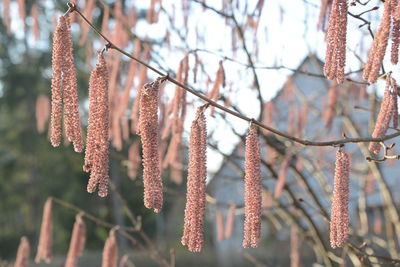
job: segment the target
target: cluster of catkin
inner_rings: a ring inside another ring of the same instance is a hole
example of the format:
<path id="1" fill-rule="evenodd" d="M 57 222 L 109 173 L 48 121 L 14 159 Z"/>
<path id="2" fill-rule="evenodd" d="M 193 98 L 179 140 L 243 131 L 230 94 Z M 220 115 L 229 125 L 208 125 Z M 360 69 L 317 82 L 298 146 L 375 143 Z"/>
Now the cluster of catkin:
<path id="1" fill-rule="evenodd" d="M 53 229 L 52 214 L 52 200 L 50 197 L 45 203 L 43 210 L 43 212 L 39 242 L 35 262 L 38 263 L 43 260 L 47 263 L 51 263 L 52 253 L 52 233 Z M 76 215 L 71 236 L 69 248 L 64 267 L 78 267 L 78 259 L 84 251 L 86 239 L 86 226 L 83 218 L 85 214 L 83 212 Z M 115 227 L 110 230 L 109 235 L 104 245 L 102 255 L 102 267 L 118 267 L 118 250 L 116 234 L 118 227 Z M 24 237 L 21 240 L 16 259 L 15 267 L 28 267 L 30 248 L 28 240 Z M 128 261 L 128 256 L 126 255 L 120 259 L 120 266 L 126 266 Z"/>
<path id="2" fill-rule="evenodd" d="M 393 128 L 398 128 L 398 112 L 397 85 L 395 80 L 389 73 L 386 78 L 386 86 L 383 98 L 378 116 L 376 122 L 372 135 L 373 138 L 380 138 L 384 137 L 389 127 L 391 120 L 393 123 Z M 377 142 L 371 142 L 369 146 L 369 150 L 375 154 L 379 153 L 381 145 Z"/>
<path id="3" fill-rule="evenodd" d="M 369 52 L 367 62 L 364 69 L 363 74 L 363 78 L 371 84 L 376 82 L 378 78 L 381 65 L 385 55 L 388 42 L 391 32 L 392 42 L 391 61 L 394 65 L 398 63 L 398 56 L 400 41 L 400 18 L 398 10 L 399 6 L 398 0 L 387 0 L 384 4 L 384 9 L 382 19 L 376 34 L 371 48 Z"/>
<path id="4" fill-rule="evenodd" d="M 83 144 L 79 111 L 77 82 L 74 64 L 72 40 L 71 34 L 69 13 L 60 17 L 54 33 L 53 40 L 52 63 L 52 80 L 51 85 L 52 89 L 51 108 L 51 128 L 50 139 L 53 146 L 59 146 L 61 141 L 62 129 L 62 119 L 64 122 L 64 128 L 67 139 L 73 143 L 75 151 L 79 152 L 83 152 Z"/>
<path id="5" fill-rule="evenodd" d="M 192 123 L 190 135 L 189 158 L 187 185 L 186 205 L 185 212 L 183 236 L 181 241 L 183 245 L 187 245 L 189 250 L 194 252 L 198 252 L 201 250 L 203 242 L 203 219 L 205 210 L 206 196 L 206 178 L 207 174 L 206 169 L 206 159 L 207 139 L 206 119 L 204 113 L 204 108 L 200 107 L 197 111 L 196 117 Z"/>
<path id="6" fill-rule="evenodd" d="M 333 0 L 329 20 L 328 30 L 326 38 L 327 45 L 326 52 L 325 64 L 324 69 L 324 73 L 327 78 L 331 80 L 336 79 L 338 83 L 343 83 L 344 79 L 344 69 L 346 61 L 346 44 L 347 22 L 347 10 L 348 12 L 347 0 Z"/>
<path id="7" fill-rule="evenodd" d="M 340 149 L 339 149 L 336 154 L 333 197 L 332 200 L 331 216 L 330 229 L 330 241 L 332 248 L 341 247 L 346 241 L 348 236 L 349 222 L 348 204 L 349 202 L 349 175 L 350 163 L 348 155 Z"/>
<path id="8" fill-rule="evenodd" d="M 108 88 L 108 72 L 106 63 L 102 54 L 100 53 L 98 57 L 98 62 L 96 66 L 93 70 L 90 76 L 89 87 L 89 114 L 87 136 L 87 140 L 83 170 L 90 173 L 90 178 L 87 187 L 87 191 L 91 193 L 95 191 L 98 185 L 98 195 L 102 197 L 106 196 L 108 193 L 108 189 L 109 137 L 109 111 Z"/>

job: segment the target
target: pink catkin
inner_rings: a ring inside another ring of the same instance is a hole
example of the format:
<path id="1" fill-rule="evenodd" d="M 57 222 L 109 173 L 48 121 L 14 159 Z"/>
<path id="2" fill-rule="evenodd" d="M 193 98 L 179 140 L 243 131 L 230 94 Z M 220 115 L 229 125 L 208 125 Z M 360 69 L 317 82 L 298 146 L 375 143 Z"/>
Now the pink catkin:
<path id="1" fill-rule="evenodd" d="M 140 153 L 139 148 L 139 144 L 137 141 L 133 141 L 135 142 L 130 146 L 128 153 L 128 161 L 129 159 L 128 168 L 128 177 L 133 180 L 135 180 L 137 175 L 137 171 L 140 165 L 141 161 Z"/>
<path id="2" fill-rule="evenodd" d="M 381 66 L 385 54 L 390 32 L 391 16 L 391 0 L 389 0 L 384 2 L 384 10 L 382 19 L 376 34 L 371 48 L 369 52 L 368 57 L 363 73 L 363 78 L 371 84 L 376 82 L 379 74 L 379 70 Z"/>
<path id="3" fill-rule="evenodd" d="M 175 94 L 171 104 L 169 105 L 167 113 L 172 115 L 166 126 L 163 130 L 162 138 L 164 139 L 168 137 L 169 132 L 172 131 L 172 138 L 162 164 L 163 168 L 167 168 L 169 166 L 179 165 L 181 164 L 178 160 L 178 156 L 181 143 L 182 139 L 183 130 L 183 126 L 186 114 L 186 91 L 181 89 L 177 86 L 175 89 Z M 188 78 L 188 58 L 187 56 L 182 60 L 181 60 L 177 76 L 177 80 L 183 84 L 187 84 Z"/>
<path id="4" fill-rule="evenodd" d="M 50 114 L 50 103 L 49 98 L 45 95 L 39 95 L 36 101 L 36 109 L 35 113 L 36 117 L 36 124 L 38 132 L 40 133 L 44 132 L 46 124 L 49 118 Z"/>
<path id="5" fill-rule="evenodd" d="M 117 267 L 118 255 L 118 251 L 117 242 L 114 229 L 113 228 L 110 232 L 109 236 L 106 241 L 103 249 L 102 256 L 102 267 Z"/>
<path id="6" fill-rule="evenodd" d="M 97 185 L 99 190 L 97 195 L 104 197 L 108 194 L 109 146 L 109 111 L 108 88 L 108 70 L 103 56 L 99 55 L 97 65 L 90 75 L 89 88 L 89 114 L 87 136 L 87 143 L 85 155 L 85 162 L 83 168 L 85 172 L 90 172 L 90 178 L 87 187 L 87 191 L 90 193 L 95 192 Z"/>
<path id="7" fill-rule="evenodd" d="M 347 0 L 333 0 L 332 6 L 330 14 L 328 30 L 326 38 L 327 45 L 325 62 L 324 71 L 325 76 L 332 81 L 335 77 L 339 84 L 344 82 L 344 70 L 346 59 L 346 45 L 347 23 L 347 12 L 348 8 L 347 4 Z"/>
<path id="8" fill-rule="evenodd" d="M 280 197 L 282 194 L 286 181 L 287 177 L 287 173 L 290 165 L 291 159 L 291 155 L 287 155 L 284 159 L 280 168 L 278 175 L 278 179 L 276 183 L 274 194 L 275 199 L 276 198 L 280 198 Z"/>
<path id="9" fill-rule="evenodd" d="M 43 211 L 42 221 L 41 226 L 39 240 L 36 257 L 35 258 L 35 262 L 38 263 L 43 260 L 47 263 L 51 263 L 52 253 L 52 230 L 53 226 L 52 221 L 52 199 L 49 198 L 45 203 Z"/>
<path id="10" fill-rule="evenodd" d="M 217 240 L 219 241 L 223 241 L 224 239 L 224 231 L 223 216 L 222 212 L 219 210 L 217 210 L 215 214 L 216 218 L 217 236 Z"/>
<path id="11" fill-rule="evenodd" d="M 398 58 L 400 42 L 400 20 L 394 19 L 393 21 L 392 36 L 391 58 L 391 63 L 393 64 L 397 64 L 398 62 Z"/>
<path id="12" fill-rule="evenodd" d="M 299 235 L 298 228 L 296 225 L 292 225 L 291 229 L 290 238 L 290 244 L 291 248 L 290 257 L 291 267 L 299 267 L 300 265 L 299 241 Z"/>
<path id="13" fill-rule="evenodd" d="M 84 10 L 83 13 L 87 19 L 91 22 L 93 17 L 93 11 L 95 7 L 96 3 L 96 1 L 94 0 L 88 0 L 87 2 L 86 0 L 86 5 Z M 85 42 L 87 38 L 87 35 L 89 31 L 89 24 L 82 20 L 81 27 L 82 31 L 81 34 L 81 38 L 79 42 L 79 45 L 83 45 Z"/>
<path id="14" fill-rule="evenodd" d="M 338 85 L 339 84 L 335 83 L 330 88 L 328 94 L 328 105 L 324 112 L 323 116 L 325 124 L 330 130 L 332 123 L 336 110 L 336 105 L 338 98 L 339 90 Z"/>
<path id="15" fill-rule="evenodd" d="M 39 21 L 39 17 L 38 8 L 36 3 L 35 2 L 32 6 L 31 11 L 31 15 L 33 19 L 32 31 L 35 41 L 39 40 L 40 36 Z"/>
<path id="16" fill-rule="evenodd" d="M 63 58 L 63 49 L 66 30 L 66 24 L 65 17 L 61 16 L 57 24 L 53 37 L 52 60 L 52 77 L 51 86 L 52 90 L 51 103 L 51 123 L 50 140 L 52 145 L 56 147 L 60 145 L 61 140 L 62 128 L 61 122 L 62 112 L 62 67 L 64 59 Z"/>
<path id="17" fill-rule="evenodd" d="M 200 252 L 203 244 L 203 219 L 205 210 L 206 198 L 206 180 L 207 174 L 206 167 L 207 155 L 206 157 L 207 143 L 206 137 L 207 139 L 206 119 L 204 115 L 204 110 L 201 106 L 197 111 L 196 117 L 191 126 L 189 152 L 189 162 L 187 184 L 186 205 L 185 210 L 184 227 L 182 239 L 181 241 L 183 245 L 187 245 L 189 250 L 193 252 Z"/>
<path id="18" fill-rule="evenodd" d="M 126 253 L 121 259 L 119 265 L 119 267 L 128 267 L 129 257 Z"/>
<path id="19" fill-rule="evenodd" d="M 335 172 L 334 179 L 334 188 L 333 192 L 331 213 L 330 232 L 330 239 L 331 247 L 334 248 L 343 246 L 344 242 L 346 242 L 348 236 L 349 220 L 348 208 L 349 196 L 349 179 L 350 161 L 348 156 L 344 151 L 338 150 L 336 154 Z"/>
<path id="20" fill-rule="evenodd" d="M 72 41 L 70 26 L 70 20 L 68 15 L 60 17 L 53 38 L 52 71 L 53 69 L 52 84 L 52 104 L 51 127 L 51 134 L 50 139 L 53 146 L 59 146 L 61 139 L 62 128 L 61 126 L 62 104 L 64 104 L 64 124 L 67 139 L 73 143 L 75 151 L 80 152 L 83 150 L 83 143 L 81 131 L 81 125 L 79 115 L 79 108 L 77 86 L 76 76 L 74 64 Z"/>
<path id="21" fill-rule="evenodd" d="M 248 133 L 246 139 L 245 164 L 245 210 L 244 233 L 243 247 L 247 248 L 250 247 L 257 247 L 259 242 L 261 230 L 261 214 L 262 192 L 260 160 L 260 148 L 257 131 L 254 125 L 251 125 Z"/>
<path id="22" fill-rule="evenodd" d="M 139 128 L 142 143 L 143 155 L 143 171 L 144 193 L 144 204 L 147 208 L 152 209 L 157 213 L 161 210 L 163 203 L 163 185 L 161 175 L 159 148 L 159 126 L 158 121 L 159 91 L 160 85 L 166 80 L 163 78 L 158 78 L 157 80 L 151 83 L 145 84 L 142 90 L 140 99 Z"/>
<path id="23" fill-rule="evenodd" d="M 25 25 L 26 13 L 26 9 L 25 0 L 17 0 L 19 15 L 19 16 L 21 20 L 23 25 L 23 29 L 25 30 Z"/>
<path id="24" fill-rule="evenodd" d="M 83 143 L 81 129 L 81 124 L 79 114 L 78 92 L 77 85 L 77 81 L 75 69 L 74 64 L 73 49 L 70 20 L 69 16 L 66 16 L 66 30 L 65 39 L 63 39 L 65 47 L 63 53 L 64 59 L 64 63 L 62 68 L 65 85 L 63 89 L 64 115 L 64 123 L 66 131 L 66 135 L 69 141 L 73 142 L 74 148 L 76 152 L 83 152 Z"/>
<path id="25" fill-rule="evenodd" d="M 77 265 L 78 257 L 82 255 L 84 249 L 86 238 L 86 226 L 82 218 L 82 214 L 78 214 L 76 217 L 75 222 L 73 228 L 72 235 L 69 248 L 65 265 L 65 267 L 76 267 Z"/>
<path id="26" fill-rule="evenodd" d="M 227 216 L 226 221 L 225 229 L 224 238 L 227 239 L 231 237 L 233 232 L 235 222 L 235 218 L 236 204 L 234 204 L 234 203 L 230 205 Z"/>
<path id="27" fill-rule="evenodd" d="M 3 0 L 3 17 L 2 15 L 3 22 L 7 29 L 7 34 L 10 35 L 11 35 L 11 26 L 10 9 L 10 0 Z"/>
<path id="28" fill-rule="evenodd" d="M 380 109 L 376 122 L 372 135 L 373 138 L 380 138 L 384 137 L 389 127 L 390 122 L 394 116 L 392 116 L 398 114 L 397 107 L 397 96 L 396 87 L 397 89 L 396 83 L 393 78 L 388 75 L 386 83 L 386 87 Z M 369 150 L 375 154 L 378 154 L 381 146 L 378 142 L 371 142 L 369 146 Z M 398 120 L 398 118 L 396 118 L 393 119 Z"/>
<path id="29" fill-rule="evenodd" d="M 28 267 L 29 265 L 30 247 L 30 245 L 28 240 L 26 237 L 22 237 L 18 248 L 16 259 L 14 266 L 15 267 Z"/>
<path id="30" fill-rule="evenodd" d="M 326 21 L 327 15 L 329 12 L 331 8 L 332 4 L 332 0 L 321 0 L 321 4 L 317 28 L 318 29 L 322 31 L 326 31 Z"/>

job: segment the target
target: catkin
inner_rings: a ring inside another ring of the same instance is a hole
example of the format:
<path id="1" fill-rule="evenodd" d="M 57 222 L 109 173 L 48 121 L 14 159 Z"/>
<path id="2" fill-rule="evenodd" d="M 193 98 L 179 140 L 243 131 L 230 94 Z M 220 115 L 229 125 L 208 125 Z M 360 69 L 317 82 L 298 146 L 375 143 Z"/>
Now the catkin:
<path id="1" fill-rule="evenodd" d="M 39 95 L 36 101 L 36 111 L 35 113 L 36 117 L 36 121 L 37 131 L 40 133 L 44 132 L 46 124 L 49 118 L 50 114 L 50 103 L 49 98 L 45 95 Z"/>
<path id="2" fill-rule="evenodd" d="M 378 116 L 376 122 L 372 135 L 373 138 L 380 138 L 384 137 L 389 127 L 390 122 L 393 117 L 393 126 L 397 126 L 398 121 L 397 98 L 397 88 L 396 81 L 389 75 L 387 75 L 385 92 L 383 98 Z M 381 146 L 378 142 L 371 142 L 369 146 L 369 150 L 375 154 L 378 154 Z"/>
<path id="3" fill-rule="evenodd" d="M 344 69 L 346 61 L 346 45 L 347 23 L 347 12 L 348 8 L 347 4 L 347 0 L 333 0 L 332 6 L 330 14 L 328 30 L 326 38 L 327 45 L 326 52 L 325 64 L 324 69 L 324 73 L 327 78 L 331 80 L 336 79 L 339 84 L 344 82 Z"/>
<path id="4" fill-rule="evenodd" d="M 290 249 L 291 247 L 290 257 L 291 267 L 299 267 L 300 265 L 299 241 L 299 231 L 297 226 L 296 225 L 292 225 L 291 229 L 290 238 Z"/>
<path id="5" fill-rule="evenodd" d="M 376 34 L 371 48 L 369 52 L 368 57 L 363 73 L 363 79 L 367 81 L 372 84 L 376 82 L 379 74 L 379 70 L 381 66 L 385 54 L 390 32 L 391 20 L 391 0 L 387 0 L 389 1 L 385 1 L 384 6 L 383 16 L 380 24 Z"/>
<path id="6" fill-rule="evenodd" d="M 340 149 L 339 149 L 336 154 L 335 172 L 334 179 L 334 187 L 332 201 L 330 229 L 330 239 L 331 247 L 334 248 L 343 246 L 344 242 L 346 242 L 348 234 L 349 222 L 348 206 L 349 198 L 349 175 L 350 163 L 348 155 Z"/>
<path id="7" fill-rule="evenodd" d="M 225 228 L 224 238 L 227 239 L 231 237 L 233 232 L 235 220 L 236 203 L 235 205 L 234 203 L 230 205 L 227 216 Z"/>
<path id="8" fill-rule="evenodd" d="M 245 161 L 245 210 L 244 233 L 243 247 L 247 248 L 250 247 L 257 247 L 259 242 L 261 227 L 261 216 L 262 188 L 261 179 L 260 156 L 260 147 L 257 132 L 257 130 L 252 123 L 246 138 Z"/>
<path id="9" fill-rule="evenodd" d="M 223 241 L 224 239 L 224 228 L 223 219 L 223 215 L 221 211 L 217 209 L 215 214 L 216 218 L 217 236 L 217 240 L 219 241 Z"/>
<path id="10" fill-rule="evenodd" d="M 86 226 L 82 218 L 82 214 L 78 214 L 76 217 L 75 222 L 73 228 L 72 235 L 69 248 L 65 265 L 65 267 L 76 267 L 78 258 L 82 253 L 84 249 L 86 238 Z"/>
<path id="11" fill-rule="evenodd" d="M 68 14 L 60 17 L 53 37 L 52 69 L 53 73 L 52 80 L 52 103 L 51 126 L 51 134 L 50 139 L 53 146 L 59 146 L 61 139 L 62 129 L 61 125 L 62 105 L 64 105 L 64 125 L 67 139 L 73 143 L 75 152 L 79 152 L 83 151 L 83 143 L 81 131 L 81 124 L 79 116 L 79 108 L 77 86 L 77 82 L 74 64 L 72 40 L 69 13 Z"/>
<path id="12" fill-rule="evenodd" d="M 108 88 L 108 71 L 104 57 L 100 54 L 98 57 L 98 62 L 95 68 L 90 75 L 89 88 L 89 114 L 87 136 L 87 142 L 83 170 L 90 173 L 90 178 L 87 187 L 87 191 L 90 193 L 94 192 L 98 185 L 98 195 L 104 197 L 108 194 L 109 146 L 109 111 Z"/>
<path id="13" fill-rule="evenodd" d="M 14 266 L 15 267 L 28 267 L 29 263 L 30 247 L 30 245 L 28 240 L 26 237 L 22 237 L 18 248 L 16 259 Z"/>
<path id="14" fill-rule="evenodd" d="M 193 252 L 197 252 L 201 251 L 203 243 L 203 219 L 205 210 L 206 198 L 206 179 L 207 175 L 206 166 L 207 133 L 206 124 L 206 119 L 204 115 L 204 108 L 200 107 L 197 111 L 196 117 L 193 121 L 191 127 L 189 149 L 189 160 L 187 184 L 186 204 L 185 211 L 183 236 L 181 241 L 183 245 L 187 245 L 189 250 Z"/>
<path id="15" fill-rule="evenodd" d="M 115 229 L 111 229 L 108 237 L 105 243 L 102 254 L 102 267 L 117 267 L 118 255 L 118 251 L 117 242 L 115 234 Z"/>
<path id="16" fill-rule="evenodd" d="M 280 198 L 280 197 L 282 194 L 283 189 L 284 189 L 287 177 L 287 173 L 290 166 L 291 158 L 292 158 L 290 154 L 289 154 L 287 155 L 286 155 L 282 163 L 278 174 L 278 178 L 276 183 L 274 195 L 275 198 Z"/>
<path id="17" fill-rule="evenodd" d="M 141 137 L 143 153 L 143 171 L 144 193 L 144 203 L 145 207 L 152 209 L 156 212 L 160 212 L 163 204 L 163 185 L 161 176 L 159 147 L 159 125 L 158 119 L 159 91 L 161 84 L 166 80 L 160 77 L 153 82 L 145 84 L 142 90 L 140 100 L 139 123 L 139 132 Z"/>
<path id="18" fill-rule="evenodd" d="M 51 263 L 52 253 L 52 230 L 53 226 L 52 221 L 52 200 L 50 197 L 45 203 L 43 211 L 42 221 L 41 226 L 39 240 L 36 257 L 35 258 L 35 262 L 38 263 L 43 260 L 47 263 Z"/>

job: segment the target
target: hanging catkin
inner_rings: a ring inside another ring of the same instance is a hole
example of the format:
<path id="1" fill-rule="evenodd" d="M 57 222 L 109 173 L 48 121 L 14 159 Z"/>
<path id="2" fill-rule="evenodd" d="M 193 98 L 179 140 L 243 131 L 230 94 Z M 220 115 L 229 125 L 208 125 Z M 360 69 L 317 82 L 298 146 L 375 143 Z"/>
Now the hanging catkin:
<path id="1" fill-rule="evenodd" d="M 14 267 L 28 267 L 29 265 L 30 247 L 30 245 L 28 240 L 26 237 L 22 237 L 19 245 L 16 257 L 16 261 L 15 262 Z"/>
<path id="2" fill-rule="evenodd" d="M 291 267 L 299 267 L 300 265 L 299 241 L 299 231 L 297 226 L 293 224 L 291 227 L 290 240 L 290 246 L 291 250 L 290 255 L 290 259 Z"/>
<path id="3" fill-rule="evenodd" d="M 46 124 L 49 118 L 50 114 L 50 103 L 49 98 L 45 95 L 39 95 L 36 101 L 36 109 L 35 113 L 36 117 L 36 121 L 37 131 L 40 133 L 44 132 Z"/>
<path id="4" fill-rule="evenodd" d="M 326 52 L 325 64 L 324 69 L 324 73 L 327 78 L 331 80 L 336 79 L 339 84 L 344 82 L 344 69 L 346 61 L 346 44 L 347 22 L 347 12 L 348 8 L 347 4 L 347 0 L 333 0 L 332 6 L 330 14 L 328 30 L 326 38 L 327 45 Z"/>
<path id="5" fill-rule="evenodd" d="M 363 78 L 371 84 L 376 82 L 379 74 L 379 70 L 381 66 L 385 54 L 390 32 L 391 20 L 391 0 L 387 0 L 384 4 L 384 8 L 383 15 L 382 19 L 376 34 L 375 35 L 372 46 L 369 52 L 368 57 L 363 73 Z"/>
<path id="6" fill-rule="evenodd" d="M 281 196 L 286 183 L 287 175 L 290 165 L 292 157 L 290 154 L 287 154 L 282 162 L 278 175 L 278 177 L 275 188 L 274 195 L 275 198 L 280 198 L 280 196 Z"/>
<path id="7" fill-rule="evenodd" d="M 236 204 L 232 203 L 229 208 L 226 220 L 225 230 L 224 237 L 226 239 L 230 238 L 232 235 L 234 227 L 235 219 Z"/>
<path id="8" fill-rule="evenodd" d="M 118 251 L 117 242 L 115 234 L 115 229 L 111 229 L 108 237 L 104 245 L 103 251 L 102 254 L 102 267 L 117 267 L 118 255 Z"/>
<path id="9" fill-rule="evenodd" d="M 349 196 L 349 174 L 350 164 L 348 155 L 340 149 L 339 149 L 336 154 L 335 172 L 334 179 L 334 188 L 333 192 L 331 213 L 330 232 L 330 241 L 332 248 L 341 247 L 347 239 L 348 234 L 349 220 L 348 208 Z"/>
<path id="10" fill-rule="evenodd" d="M 333 119 L 335 115 L 336 111 L 336 105 L 338 98 L 339 90 L 338 85 L 335 81 L 329 89 L 328 96 L 328 105 L 325 109 L 323 113 L 323 117 L 325 124 L 329 130 L 331 128 Z"/>
<path id="11" fill-rule="evenodd" d="M 218 209 L 217 209 L 215 214 L 216 218 L 217 237 L 217 241 L 223 241 L 224 239 L 224 231 L 223 216 L 222 212 Z"/>
<path id="12" fill-rule="evenodd" d="M 53 37 L 52 68 L 52 95 L 51 134 L 50 139 L 53 146 L 59 146 L 61 139 L 62 129 L 61 125 L 62 107 L 64 103 L 64 125 L 67 139 L 73 143 L 75 152 L 81 152 L 83 149 L 83 143 L 81 131 L 81 125 L 79 115 L 79 109 L 77 85 L 73 54 L 72 38 L 71 34 L 69 12 L 68 14 L 60 17 Z"/>
<path id="13" fill-rule="evenodd" d="M 128 155 L 128 177 L 133 180 L 135 180 L 137 175 L 137 171 L 140 165 L 141 161 L 140 153 L 139 148 L 139 143 L 136 139 L 131 145 L 129 148 Z"/>
<path id="14" fill-rule="evenodd" d="M 77 265 L 77 261 L 79 256 L 81 256 L 84 249 L 86 238 L 86 226 L 82 218 L 83 214 L 81 213 L 76 216 L 75 222 L 73 228 L 70 244 L 69 248 L 65 265 L 65 267 L 76 267 Z"/>
<path id="15" fill-rule="evenodd" d="M 159 142 L 159 124 L 158 119 L 159 91 L 161 84 L 166 81 L 164 77 L 159 77 L 154 82 L 145 84 L 143 89 L 141 90 L 139 120 L 139 133 L 141 137 L 143 152 L 143 171 L 144 193 L 144 206 L 157 212 L 161 210 L 163 203 L 163 186 L 160 167 Z"/>
<path id="16" fill-rule="evenodd" d="M 109 146 L 109 111 L 108 88 L 108 72 L 105 60 L 101 53 L 98 57 L 98 63 L 90 75 L 89 88 L 89 114 L 87 136 L 87 142 L 83 170 L 90 173 L 90 178 L 87 187 L 87 191 L 90 193 L 94 192 L 98 185 L 98 195 L 104 197 L 108 194 Z"/>
<path id="17" fill-rule="evenodd" d="M 7 34 L 10 35 L 11 35 L 11 26 L 10 9 L 10 1 L 12 0 L 3 0 L 3 14 L 2 18 L 3 20 L 3 24 L 6 26 L 7 30 Z"/>
<path id="18" fill-rule="evenodd" d="M 397 88 L 396 81 L 392 78 L 390 74 L 388 74 L 386 80 L 386 86 L 383 98 L 378 116 L 376 122 L 372 135 L 373 138 L 380 138 L 384 137 L 389 127 L 390 122 L 393 117 L 393 126 L 397 127 L 398 120 L 397 99 Z M 381 145 L 377 142 L 371 142 L 369 146 L 369 150 L 374 153 L 378 155 Z"/>
<path id="19" fill-rule="evenodd" d="M 206 198 L 206 178 L 207 174 L 206 167 L 207 132 L 206 125 L 206 119 L 204 115 L 204 106 L 197 109 L 196 117 L 191 126 L 189 149 L 189 160 L 187 184 L 186 205 L 185 210 L 184 227 L 182 239 L 181 241 L 183 245 L 187 245 L 189 250 L 193 252 L 197 252 L 201 251 L 203 243 L 203 219 L 205 210 Z"/>
<path id="20" fill-rule="evenodd" d="M 245 210 L 244 233 L 243 247 L 247 248 L 250 247 L 257 247 L 259 242 L 261 227 L 261 210 L 262 194 L 261 174 L 260 161 L 260 147 L 256 127 L 252 123 L 246 138 L 245 161 Z"/>
<path id="21" fill-rule="evenodd" d="M 43 260 L 47 263 L 51 263 L 52 253 L 52 230 L 53 226 L 52 221 L 52 200 L 50 197 L 45 203 L 43 210 L 43 213 L 41 226 L 39 240 L 36 257 L 35 258 L 35 262 L 38 263 Z"/>

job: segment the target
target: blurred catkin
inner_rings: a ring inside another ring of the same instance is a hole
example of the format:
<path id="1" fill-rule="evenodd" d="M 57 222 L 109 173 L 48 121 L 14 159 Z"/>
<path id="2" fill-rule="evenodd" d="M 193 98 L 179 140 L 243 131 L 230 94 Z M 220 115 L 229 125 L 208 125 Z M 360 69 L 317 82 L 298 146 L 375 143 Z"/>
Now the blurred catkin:
<path id="1" fill-rule="evenodd" d="M 376 82 L 379 75 L 379 71 L 384 58 L 388 42 L 390 32 L 391 22 L 391 0 L 387 0 L 389 1 L 385 1 L 384 6 L 383 16 L 380 24 L 376 34 L 375 35 L 372 46 L 369 52 L 368 57 L 363 73 L 363 79 L 367 81 L 372 84 Z"/>
<path id="2" fill-rule="evenodd" d="M 235 205 L 234 203 L 230 205 L 227 216 L 225 228 L 224 238 L 227 239 L 231 237 L 234 229 L 235 219 L 236 203 Z"/>
<path id="3" fill-rule="evenodd" d="M 73 228 L 70 244 L 69 248 L 65 265 L 65 267 L 76 267 L 77 263 L 78 257 L 82 255 L 84 249 L 86 238 L 86 226 L 82 218 L 82 214 L 78 214 L 76 217 L 75 222 Z"/>
<path id="4" fill-rule="evenodd" d="M 253 124 L 251 124 L 249 131 L 246 137 L 245 160 L 245 210 L 244 233 L 243 247 L 247 248 L 250 247 L 257 247 L 260 239 L 261 223 L 262 183 L 261 185 L 260 151 L 260 147 L 257 132 L 257 130 Z"/>
<path id="5" fill-rule="evenodd" d="M 396 81 L 390 76 L 392 75 L 387 75 L 386 82 L 386 86 L 383 98 L 378 116 L 376 122 L 372 135 L 373 138 L 380 138 L 384 137 L 389 127 L 390 122 L 393 117 L 393 126 L 397 126 L 398 121 L 397 98 L 397 88 Z M 381 145 L 377 142 L 371 142 L 369 146 L 369 150 L 375 154 L 379 153 Z"/>
<path id="6" fill-rule="evenodd" d="M 206 198 L 206 178 L 207 174 L 206 165 L 207 155 L 206 157 L 207 143 L 206 137 L 207 139 L 206 119 L 204 113 L 204 107 L 200 107 L 197 111 L 196 117 L 193 121 L 191 127 L 189 149 L 189 160 L 187 184 L 186 205 L 185 210 L 184 227 L 182 239 L 181 241 L 183 245 L 187 245 L 189 250 L 193 252 L 200 252 L 203 244 L 203 219 L 205 210 Z"/>
<path id="7" fill-rule="evenodd" d="M 118 251 L 117 242 L 115 234 L 115 229 L 111 229 L 108 237 L 104 245 L 103 251 L 102 254 L 102 267 L 117 267 L 118 255 Z"/>
<path id="8" fill-rule="evenodd" d="M 19 245 L 16 257 L 16 261 L 15 262 L 14 267 L 28 267 L 29 265 L 30 247 L 30 245 L 28 240 L 26 237 L 22 237 Z"/>
<path id="9" fill-rule="evenodd" d="M 332 248 L 342 247 L 348 236 L 349 222 L 348 204 L 349 200 L 349 175 L 350 163 L 348 155 L 340 149 L 336 152 L 336 158 L 334 180 L 334 188 L 333 192 L 331 213 L 330 232 L 330 242 Z"/>
<path id="10" fill-rule="evenodd" d="M 35 258 L 35 262 L 38 263 L 43 260 L 47 263 L 50 263 L 52 258 L 52 230 L 53 226 L 52 219 L 52 199 L 50 198 L 46 200 L 43 210 L 43 213 L 41 226 L 38 246 L 37 249 L 37 253 Z"/>
<path id="11" fill-rule="evenodd" d="M 50 114 L 50 103 L 49 98 L 45 95 L 41 95 L 37 97 L 36 104 L 36 122 L 37 130 L 40 134 L 41 133 L 45 131 L 46 123 L 48 121 Z"/>
<path id="12" fill-rule="evenodd" d="M 94 192 L 98 185 L 98 195 L 104 197 L 108 194 L 109 146 L 109 111 L 108 88 L 108 70 L 103 55 L 98 55 L 98 63 L 90 75 L 89 88 L 89 113 L 85 159 L 83 170 L 90 173 L 90 178 L 87 187 L 87 191 L 90 193 Z"/>

